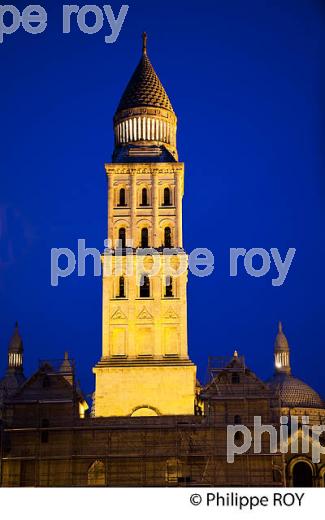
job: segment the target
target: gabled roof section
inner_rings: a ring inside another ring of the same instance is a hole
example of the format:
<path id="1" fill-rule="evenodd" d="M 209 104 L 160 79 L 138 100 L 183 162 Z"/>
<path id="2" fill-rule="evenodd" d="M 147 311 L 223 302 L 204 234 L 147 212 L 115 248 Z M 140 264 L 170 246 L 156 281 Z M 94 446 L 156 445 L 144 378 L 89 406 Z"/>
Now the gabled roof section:
<path id="1" fill-rule="evenodd" d="M 38 370 L 27 379 L 17 390 L 12 396 L 11 401 L 28 401 L 47 400 L 47 401 L 64 399 L 69 400 L 77 398 L 78 401 L 84 402 L 84 397 L 78 384 L 74 382 L 73 367 L 71 370 L 72 377 L 67 377 L 65 372 L 58 370 L 52 366 L 50 362 L 42 362 Z"/>
<path id="2" fill-rule="evenodd" d="M 210 381 L 202 390 L 200 396 L 202 400 L 209 399 L 219 399 L 248 397 L 269 398 L 272 396 L 267 384 L 257 377 L 255 373 L 246 366 L 244 358 L 238 356 L 237 352 L 235 352 L 233 357 L 229 363 L 218 371 L 218 369 Z"/>

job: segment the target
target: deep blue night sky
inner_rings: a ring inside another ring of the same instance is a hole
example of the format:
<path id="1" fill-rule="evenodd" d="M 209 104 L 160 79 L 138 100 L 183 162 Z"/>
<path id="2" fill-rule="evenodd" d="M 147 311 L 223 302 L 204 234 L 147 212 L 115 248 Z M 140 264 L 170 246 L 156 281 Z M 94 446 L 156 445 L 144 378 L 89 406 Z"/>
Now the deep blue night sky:
<path id="1" fill-rule="evenodd" d="M 92 367 L 101 355 L 101 279 L 91 276 L 91 261 L 86 278 L 71 277 L 61 280 L 57 289 L 50 286 L 50 248 L 67 246 L 76 251 L 78 238 L 85 238 L 88 246 L 102 250 L 106 235 L 107 197 L 104 163 L 110 161 L 113 143 L 112 118 L 123 90 L 140 57 L 141 31 L 147 30 L 149 56 L 168 93 L 178 117 L 178 147 L 180 159 L 185 162 L 184 243 L 188 252 L 197 247 L 209 247 L 215 255 L 215 272 L 207 278 L 188 277 L 189 353 L 199 368 L 199 378 L 205 380 L 208 355 L 231 355 L 236 347 L 251 368 L 264 379 L 273 372 L 273 346 L 278 320 L 282 320 L 291 347 L 293 371 L 325 396 L 324 306 L 324 207 L 324 57 L 325 11 L 323 1 L 210 0 L 205 2 L 129 0 L 130 8 L 116 44 L 104 44 L 104 36 L 111 33 L 107 24 L 97 35 L 85 36 L 74 26 L 70 35 L 62 35 L 61 2 L 40 2 L 48 12 L 49 24 L 45 33 L 34 37 L 21 30 L 6 38 L 0 49 L 1 70 L 0 191 L 0 370 L 5 370 L 7 345 L 15 320 L 19 321 L 25 348 L 25 370 L 28 375 L 37 368 L 38 359 L 60 359 L 66 349 L 76 361 L 78 375 L 85 393 L 93 391 Z M 237 278 L 229 278 L 229 247 L 278 247 L 283 257 L 290 246 L 298 249 L 284 286 L 272 287 L 275 268 L 265 278 L 250 278 L 241 267 Z M 115 1 L 111 4 L 116 14 L 121 4 Z M 28 2 L 14 2 L 25 8 Z"/>

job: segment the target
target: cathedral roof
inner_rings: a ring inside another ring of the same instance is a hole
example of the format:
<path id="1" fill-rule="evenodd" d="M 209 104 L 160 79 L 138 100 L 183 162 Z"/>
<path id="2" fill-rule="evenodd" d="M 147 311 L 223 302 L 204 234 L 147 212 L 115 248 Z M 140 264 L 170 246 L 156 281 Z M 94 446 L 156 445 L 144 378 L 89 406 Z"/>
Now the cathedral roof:
<path id="1" fill-rule="evenodd" d="M 174 112 L 168 96 L 147 55 L 146 40 L 146 36 L 144 33 L 143 40 L 143 51 L 140 61 L 133 74 L 123 94 L 116 112 L 126 109 L 138 107 L 155 107 L 165 109 Z"/>
<path id="2" fill-rule="evenodd" d="M 282 407 L 318 408 L 324 408 L 324 404 L 319 394 L 308 385 L 299 379 L 294 377 L 290 374 L 282 373 L 277 373 L 267 382 L 275 397 L 279 399 Z"/>

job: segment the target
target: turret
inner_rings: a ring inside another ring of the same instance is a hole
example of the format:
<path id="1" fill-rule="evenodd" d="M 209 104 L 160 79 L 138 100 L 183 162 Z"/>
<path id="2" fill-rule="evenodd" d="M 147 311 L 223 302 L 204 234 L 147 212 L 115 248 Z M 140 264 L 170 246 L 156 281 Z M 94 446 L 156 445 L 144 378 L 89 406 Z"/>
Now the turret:
<path id="1" fill-rule="evenodd" d="M 283 331 L 282 324 L 283 323 L 279 322 L 278 327 L 278 333 L 276 337 L 274 349 L 275 371 L 277 373 L 282 373 L 291 374 L 290 357 L 290 351 L 287 339 Z"/>
<path id="2" fill-rule="evenodd" d="M 13 334 L 10 340 L 8 348 L 8 359 L 7 372 L 12 373 L 14 372 L 19 373 L 23 373 L 23 344 L 21 336 L 19 330 L 18 323 L 16 322 Z"/>
<path id="3" fill-rule="evenodd" d="M 5 375 L 1 381 L 0 379 L 0 401 L 4 398 L 9 397 L 16 392 L 26 379 L 23 370 L 23 344 L 17 321 L 14 330 L 8 346 L 8 354 L 7 369 Z"/>

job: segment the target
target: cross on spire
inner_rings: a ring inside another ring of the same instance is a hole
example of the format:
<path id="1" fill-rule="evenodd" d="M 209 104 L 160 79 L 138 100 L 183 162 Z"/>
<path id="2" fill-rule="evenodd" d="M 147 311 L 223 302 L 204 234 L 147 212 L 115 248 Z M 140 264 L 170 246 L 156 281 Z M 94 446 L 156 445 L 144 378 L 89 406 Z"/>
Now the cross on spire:
<path id="1" fill-rule="evenodd" d="M 147 33 L 145 32 L 143 32 L 142 37 L 143 45 L 142 50 L 143 54 L 147 54 Z"/>

